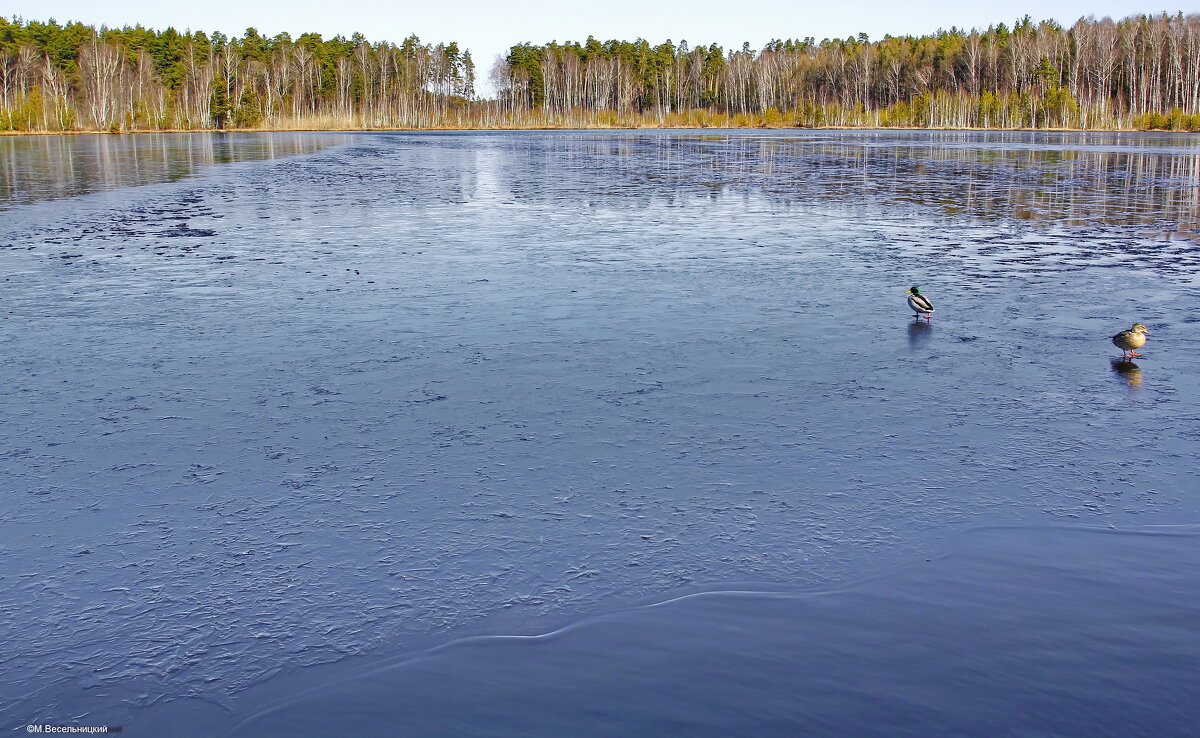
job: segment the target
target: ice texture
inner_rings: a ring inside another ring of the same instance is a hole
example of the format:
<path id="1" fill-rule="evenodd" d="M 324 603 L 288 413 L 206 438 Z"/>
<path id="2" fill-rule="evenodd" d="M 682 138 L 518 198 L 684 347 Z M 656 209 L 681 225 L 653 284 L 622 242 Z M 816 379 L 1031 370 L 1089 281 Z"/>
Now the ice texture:
<path id="1" fill-rule="evenodd" d="M 13 724 L 84 717 L 110 723 L 155 703 L 190 696 L 231 707 L 247 687 L 300 667 L 478 633 L 534 632 L 615 607 L 736 581 L 802 587 L 859 578 L 922 554 L 965 526 L 1079 521 L 1101 526 L 1196 521 L 1200 321 L 1197 310 L 1199 143 L 1166 135 L 806 132 L 570 133 L 362 134 L 313 154 L 217 165 L 183 179 L 40 202 L 12 201 L 0 220 L 0 651 L 5 654 L 0 710 Z M 1136 367 L 1119 362 L 1108 337 L 1138 320 L 1154 332 Z M 914 323 L 903 292 L 916 283 L 938 308 L 930 324 Z"/>
<path id="2" fill-rule="evenodd" d="M 943 555 L 871 578 L 840 585 L 777 592 L 711 591 L 581 620 L 557 631 L 533 636 L 478 636 L 322 679 L 259 706 L 242 719 L 213 718 L 223 735 L 259 738 L 415 735 L 480 738 L 669 735 L 703 736 L 758 735 L 874 736 L 1191 735 L 1200 717 L 1200 676 L 1194 667 L 1200 659 L 1200 552 L 1196 526 L 1152 526 L 1116 531 L 1048 526 L 967 530 Z M 175 709 L 163 709 L 138 729 L 176 728 Z"/>

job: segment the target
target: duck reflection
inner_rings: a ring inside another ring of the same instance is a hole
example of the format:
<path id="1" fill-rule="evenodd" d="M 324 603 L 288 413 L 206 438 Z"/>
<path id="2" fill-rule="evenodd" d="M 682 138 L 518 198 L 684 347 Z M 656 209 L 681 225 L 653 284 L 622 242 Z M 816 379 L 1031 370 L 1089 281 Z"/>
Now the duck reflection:
<path id="1" fill-rule="evenodd" d="M 933 332 L 933 328 L 931 324 L 919 318 L 908 325 L 908 336 L 910 348 L 915 350 L 919 348 L 931 338 Z"/>
<path id="2" fill-rule="evenodd" d="M 1111 362 L 1113 372 L 1123 383 L 1132 388 L 1139 388 L 1143 383 L 1143 371 L 1137 364 L 1126 358 L 1113 358 Z"/>

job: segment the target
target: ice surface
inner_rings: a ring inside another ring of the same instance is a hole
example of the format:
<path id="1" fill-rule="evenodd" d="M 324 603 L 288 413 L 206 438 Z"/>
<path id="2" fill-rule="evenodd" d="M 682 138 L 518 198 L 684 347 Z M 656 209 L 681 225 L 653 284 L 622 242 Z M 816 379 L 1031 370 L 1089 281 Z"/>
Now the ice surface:
<path id="1" fill-rule="evenodd" d="M 1198 529 L 1155 528 L 1118 532 L 1039 526 L 1023 529 L 974 529 L 942 556 L 848 586 L 781 592 L 709 592 L 583 620 L 559 631 L 533 637 L 485 636 L 461 640 L 298 690 L 222 728 L 230 735 L 260 738 L 295 736 L 503 736 L 770 735 L 869 736 L 1190 735 L 1200 717 L 1197 624 L 1200 618 Z"/>
<path id="2" fill-rule="evenodd" d="M 269 159 L 313 152 L 351 140 L 351 136 L 308 132 L 283 134 L 221 132 L 122 136 L 100 135 L 70 136 L 51 135 L 33 136 L 7 136 L 0 139 L 0 211 L 21 204 L 72 197 L 127 187 L 174 181 L 197 175 L 213 165 Z"/>
<path id="3" fill-rule="evenodd" d="M 924 554 L 967 525 L 1079 521 L 1099 525 L 1195 522 L 1199 323 L 1196 283 L 1200 146 L 1193 139 L 1151 135 L 923 133 L 650 133 L 360 134 L 344 145 L 296 157 L 219 165 L 191 178 L 52 201 L 10 201 L 0 236 L 0 648 L 6 655 L 0 712 L 16 724 L 78 717 L 115 724 L 153 703 L 191 696 L 232 707 L 250 685 L 299 667 L 482 633 L 536 632 L 611 608 L 736 581 L 795 587 L 853 580 Z M 1136 368 L 1115 364 L 1109 337 L 1138 319 L 1155 331 Z M 903 294 L 915 282 L 938 308 L 931 326 L 913 325 Z"/>

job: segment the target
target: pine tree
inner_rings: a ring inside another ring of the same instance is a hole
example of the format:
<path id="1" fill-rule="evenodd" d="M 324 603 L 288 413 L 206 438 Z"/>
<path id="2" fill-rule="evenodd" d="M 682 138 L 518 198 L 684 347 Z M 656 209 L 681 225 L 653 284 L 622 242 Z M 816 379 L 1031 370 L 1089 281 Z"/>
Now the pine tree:
<path id="1" fill-rule="evenodd" d="M 225 121 L 231 109 L 228 91 L 228 81 L 222 77 L 214 79 L 211 86 L 210 113 L 213 127 L 220 129 L 225 128 Z"/>

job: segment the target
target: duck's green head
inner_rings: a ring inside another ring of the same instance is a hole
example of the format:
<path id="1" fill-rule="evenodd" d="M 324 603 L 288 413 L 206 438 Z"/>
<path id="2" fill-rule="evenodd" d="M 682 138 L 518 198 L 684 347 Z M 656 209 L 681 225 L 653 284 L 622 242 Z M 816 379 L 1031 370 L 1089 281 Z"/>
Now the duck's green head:
<path id="1" fill-rule="evenodd" d="M 1150 333 L 1144 324 L 1140 323 L 1134 323 L 1130 330 L 1135 333 L 1140 333 L 1149 335 Z"/>
<path id="2" fill-rule="evenodd" d="M 909 291 L 904 294 L 907 294 L 920 295 L 919 289 L 918 286 L 912 286 Z"/>

